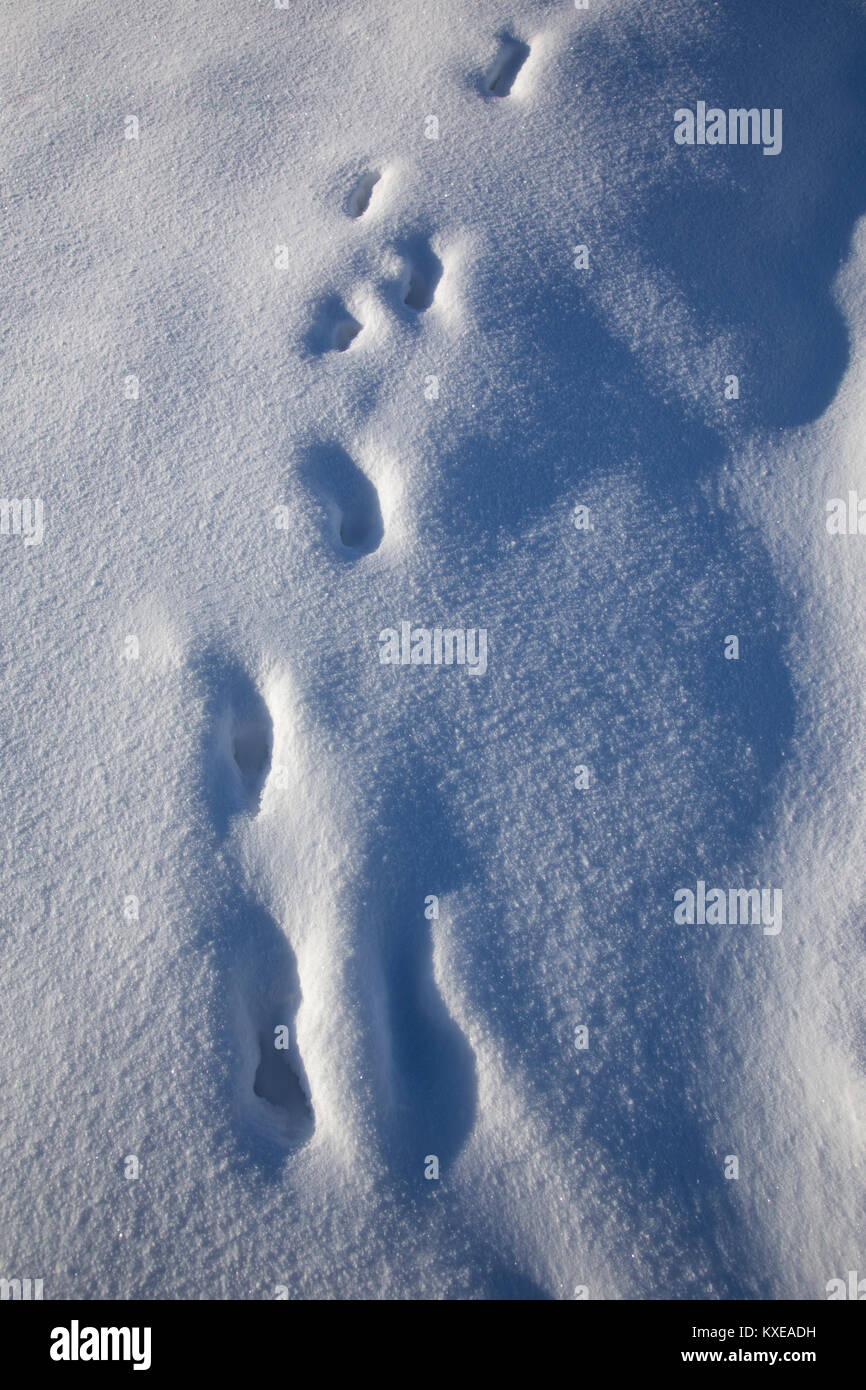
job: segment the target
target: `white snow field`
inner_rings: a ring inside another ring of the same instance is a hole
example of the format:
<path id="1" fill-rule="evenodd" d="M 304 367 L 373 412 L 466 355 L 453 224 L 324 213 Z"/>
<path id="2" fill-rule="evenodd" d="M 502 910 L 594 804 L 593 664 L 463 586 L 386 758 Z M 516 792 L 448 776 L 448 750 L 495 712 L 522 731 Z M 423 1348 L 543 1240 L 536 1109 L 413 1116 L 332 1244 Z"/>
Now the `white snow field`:
<path id="1" fill-rule="evenodd" d="M 857 528 L 858 489 L 866 499 L 866 4 L 844 0 L 325 0 L 3 0 L 1 472 L 2 819 L 0 1276 L 38 1279 L 52 1298 L 818 1299 L 851 1269 L 864 1273 L 864 869 L 866 844 L 866 539 Z M 676 110 L 781 111 L 781 145 L 675 141 Z M 828 530 L 832 498 L 845 505 L 844 535 Z M 745 922 L 718 918 L 743 900 Z"/>

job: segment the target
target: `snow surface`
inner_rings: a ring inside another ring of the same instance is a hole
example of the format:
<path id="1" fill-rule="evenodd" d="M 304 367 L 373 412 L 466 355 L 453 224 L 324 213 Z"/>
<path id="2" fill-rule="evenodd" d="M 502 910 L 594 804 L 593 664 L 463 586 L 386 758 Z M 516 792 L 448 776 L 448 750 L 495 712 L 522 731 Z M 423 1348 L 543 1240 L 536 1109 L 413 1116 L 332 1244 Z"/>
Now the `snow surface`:
<path id="1" fill-rule="evenodd" d="M 43 544 L 1 535 L 3 761 L 1 1275 L 45 1279 L 45 1297 L 430 1298 L 824 1298 L 827 1280 L 865 1269 L 864 1202 L 863 868 L 866 839 L 866 541 L 826 533 L 826 500 L 866 486 L 862 439 L 866 382 L 866 6 L 846 0 L 589 0 L 339 0 L 199 0 L 9 0 L 2 6 L 2 497 L 45 500 Z M 784 109 L 783 152 L 674 145 L 673 110 L 700 101 Z M 783 929 L 673 925 L 673 893 L 696 883 L 783 889 Z M 487 630 L 488 668 L 381 665 L 378 634 L 401 624 Z M 740 400 L 724 400 L 725 374 L 740 375 Z M 593 530 L 574 527 L 576 505 L 589 506 Z"/>

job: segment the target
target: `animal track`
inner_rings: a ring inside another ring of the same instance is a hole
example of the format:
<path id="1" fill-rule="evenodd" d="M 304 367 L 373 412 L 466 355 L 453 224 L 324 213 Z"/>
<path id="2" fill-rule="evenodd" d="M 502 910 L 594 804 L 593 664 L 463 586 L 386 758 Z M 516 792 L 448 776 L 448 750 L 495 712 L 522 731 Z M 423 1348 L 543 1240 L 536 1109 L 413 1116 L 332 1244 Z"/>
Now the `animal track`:
<path id="1" fill-rule="evenodd" d="M 375 551 L 382 541 L 384 529 L 378 494 L 373 484 L 344 449 L 337 445 L 328 446 L 320 445 L 309 450 L 302 462 L 301 472 L 311 490 L 324 503 L 335 541 L 346 558 L 355 558 Z"/>
<path id="2" fill-rule="evenodd" d="M 271 717 L 266 704 L 255 685 L 241 666 L 220 664 L 216 671 L 217 657 L 205 658 L 204 675 L 212 685 L 213 723 L 214 734 L 207 755 L 209 770 L 209 796 L 215 825 L 221 838 L 226 835 L 232 818 L 241 813 L 255 815 L 258 811 L 262 791 L 270 769 L 273 734 Z"/>
<path id="3" fill-rule="evenodd" d="M 338 296 L 330 296 L 322 302 L 317 311 L 308 338 L 308 346 L 314 353 L 319 354 L 332 350 L 343 352 L 347 350 L 361 331 L 363 327 L 346 308 Z"/>
<path id="4" fill-rule="evenodd" d="M 315 1125 L 306 1077 L 294 1033 L 294 1020 L 302 998 L 295 958 L 283 931 L 273 917 L 259 904 L 238 893 L 235 906 L 226 919 L 227 960 L 225 969 L 235 993 L 235 1027 L 240 1055 L 238 1104 L 243 1118 L 261 1136 L 275 1144 L 281 1153 L 298 1149 L 311 1138 Z"/>
<path id="5" fill-rule="evenodd" d="M 291 1022 L 298 1004 L 292 1001 L 280 1009 L 273 1011 L 257 1037 L 259 1059 L 253 1083 L 253 1093 L 277 1114 L 265 1114 L 260 1117 L 270 1121 L 282 1137 L 304 1142 L 312 1133 L 314 1121 L 305 1084 L 302 1080 L 303 1071 L 291 1031 Z"/>
<path id="6" fill-rule="evenodd" d="M 303 1145 L 313 1133 L 314 1119 L 304 1069 L 292 1028 L 302 995 L 293 951 L 279 923 L 249 892 L 249 876 L 243 861 L 245 818 L 257 815 L 270 769 L 274 742 L 273 720 L 265 698 L 241 665 L 210 651 L 201 662 L 200 673 L 206 686 L 206 709 L 211 731 L 205 743 L 206 785 L 214 823 L 224 847 L 219 859 L 217 888 L 213 896 L 218 923 L 213 939 L 229 1010 L 223 1010 L 227 1055 L 236 1057 L 229 1105 L 240 1117 L 242 1139 L 256 1161 L 270 1162 Z"/>
<path id="7" fill-rule="evenodd" d="M 405 267 L 401 283 L 401 298 L 404 305 L 417 314 L 424 312 L 432 305 L 443 270 L 442 263 L 433 251 L 428 241 L 420 235 L 405 240 L 398 245 L 398 250 L 405 260 Z"/>
<path id="8" fill-rule="evenodd" d="M 362 325 L 351 316 L 351 314 L 339 320 L 334 327 L 332 338 L 332 345 L 335 350 L 345 351 L 361 331 Z"/>
<path id="9" fill-rule="evenodd" d="M 487 70 L 484 80 L 484 91 L 499 98 L 509 96 L 517 76 L 530 54 L 530 48 L 526 43 L 503 34 L 500 38 L 500 48 L 493 62 Z"/>
<path id="10" fill-rule="evenodd" d="M 379 922 L 378 951 L 380 966 L 381 1014 L 386 1030 L 385 1070 L 388 1076 L 392 1110 L 391 1159 L 396 1166 L 417 1164 L 418 1156 L 432 1151 L 446 1167 L 461 1147 L 474 1122 L 477 1097 L 476 1063 L 472 1047 L 453 1017 L 436 982 L 433 958 L 435 924 L 427 920 L 423 909 L 431 882 L 446 890 L 468 871 L 464 846 L 451 829 L 448 809 L 430 786 L 420 792 L 394 787 L 386 790 L 387 809 L 377 833 L 376 866 L 368 886 L 368 899 Z M 381 848 L 387 847 L 387 870 L 383 873 Z"/>
<path id="11" fill-rule="evenodd" d="M 362 217 L 368 209 L 373 191 L 381 176 L 378 172 L 372 171 L 362 175 L 349 197 L 348 204 L 348 214 L 355 219 Z"/>
<path id="12" fill-rule="evenodd" d="M 269 769 L 271 752 L 271 733 L 269 717 L 265 708 L 251 713 L 250 717 L 237 724 L 232 735 L 232 754 L 246 794 L 249 808 L 257 810 L 261 791 Z"/>

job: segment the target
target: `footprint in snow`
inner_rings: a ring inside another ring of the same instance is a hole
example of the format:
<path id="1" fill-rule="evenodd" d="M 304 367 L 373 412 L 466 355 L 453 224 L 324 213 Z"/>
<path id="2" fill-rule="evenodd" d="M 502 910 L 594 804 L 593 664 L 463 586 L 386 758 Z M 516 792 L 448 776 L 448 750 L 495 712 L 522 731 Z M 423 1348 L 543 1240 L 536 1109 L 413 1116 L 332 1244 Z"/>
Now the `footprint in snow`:
<path id="1" fill-rule="evenodd" d="M 316 311 L 307 339 L 307 347 L 313 354 L 320 355 L 329 351 L 344 352 L 349 348 L 364 327 L 346 308 L 341 299 L 335 295 L 330 295 L 323 300 Z"/>
<path id="2" fill-rule="evenodd" d="M 229 1106 L 241 1118 L 241 1140 L 256 1161 L 269 1162 L 276 1152 L 279 1161 L 309 1140 L 315 1124 L 305 1071 L 294 1034 L 294 1020 L 302 995 L 293 951 L 280 925 L 251 893 L 248 878 L 234 852 L 237 829 L 257 816 L 271 767 L 274 740 L 273 719 L 265 697 L 242 664 L 211 651 L 199 663 L 199 675 L 205 687 L 206 735 L 204 751 L 206 794 L 217 835 L 226 847 L 220 861 L 224 881 L 215 895 L 216 927 L 211 937 L 228 1007 L 223 1010 L 224 1054 L 234 1059 Z"/>
<path id="3" fill-rule="evenodd" d="M 363 217 L 369 207 L 373 191 L 381 176 L 377 171 L 369 171 L 362 175 L 351 192 L 348 200 L 347 209 L 349 216 L 355 219 Z"/>
<path id="4" fill-rule="evenodd" d="M 397 249 L 404 262 L 404 268 L 400 283 L 400 297 L 402 304 L 416 315 L 424 312 L 432 306 L 437 288 L 443 273 L 442 263 L 425 237 L 421 235 L 413 235 L 398 242 Z"/>
<path id="5" fill-rule="evenodd" d="M 302 460 L 300 472 L 307 486 L 323 507 L 330 535 L 337 552 L 344 559 L 355 560 L 376 550 L 383 539 L 384 528 L 378 493 L 373 483 L 340 445 L 318 445 L 308 449 Z"/>
<path id="6" fill-rule="evenodd" d="M 503 33 L 499 40 L 499 49 L 492 63 L 485 73 L 482 84 L 482 89 L 485 94 L 503 98 L 510 96 L 515 80 L 530 54 L 530 49 L 527 44 Z"/>

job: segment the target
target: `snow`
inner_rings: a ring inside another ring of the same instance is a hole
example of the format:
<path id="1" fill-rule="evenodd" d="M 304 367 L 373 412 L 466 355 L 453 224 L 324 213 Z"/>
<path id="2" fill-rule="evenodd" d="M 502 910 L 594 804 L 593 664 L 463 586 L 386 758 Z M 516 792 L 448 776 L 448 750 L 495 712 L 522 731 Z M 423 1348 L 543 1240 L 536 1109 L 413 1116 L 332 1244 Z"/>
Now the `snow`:
<path id="1" fill-rule="evenodd" d="M 863 537 L 827 533 L 826 501 L 866 487 L 862 457 L 866 259 L 862 80 L 866 6 L 845 0 L 710 4 L 540 0 L 297 0 L 219 5 L 59 0 L 4 7 L 2 498 L 44 500 L 43 543 L 1 534 L 3 802 L 1 1274 L 44 1279 L 47 1298 L 575 1298 L 824 1298 L 827 1281 L 863 1267 L 864 1044 L 860 865 L 865 845 Z M 785 110 L 782 152 L 675 145 L 674 110 L 698 102 Z M 697 882 L 783 891 L 783 930 L 673 924 L 673 894 Z M 486 633 L 488 667 L 381 662 L 380 633 L 402 625 Z"/>

